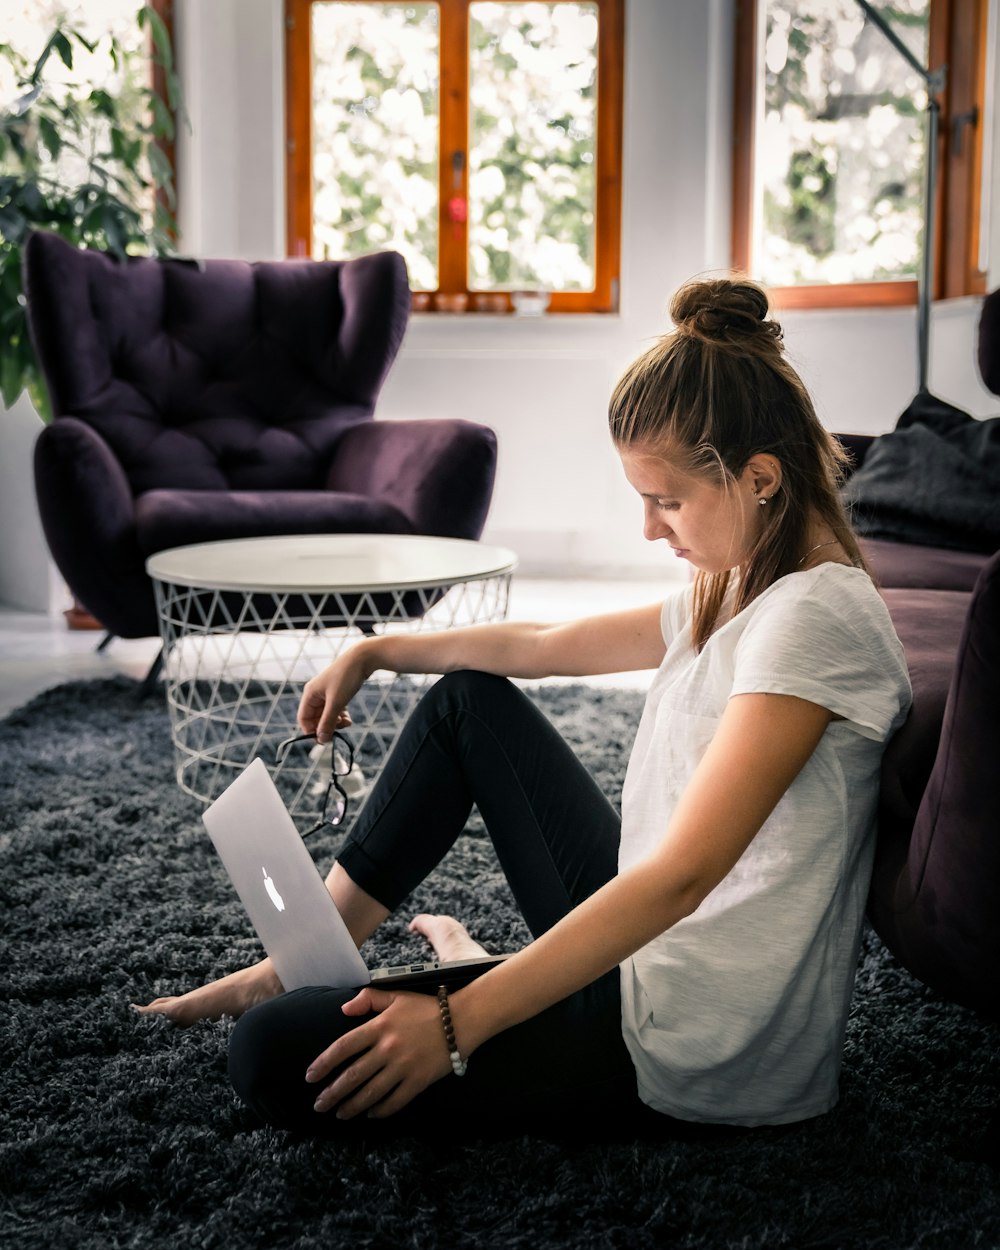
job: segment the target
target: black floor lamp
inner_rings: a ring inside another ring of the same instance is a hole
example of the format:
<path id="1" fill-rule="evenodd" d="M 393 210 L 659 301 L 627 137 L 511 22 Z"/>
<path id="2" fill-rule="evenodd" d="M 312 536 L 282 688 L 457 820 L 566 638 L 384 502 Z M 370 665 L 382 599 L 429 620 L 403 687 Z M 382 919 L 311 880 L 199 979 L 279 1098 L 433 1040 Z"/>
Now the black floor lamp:
<path id="1" fill-rule="evenodd" d="M 904 426 L 929 415 L 944 415 L 962 411 L 929 393 L 928 384 L 929 346 L 937 199 L 938 143 L 940 108 L 938 97 L 946 86 L 947 66 L 943 65 L 934 70 L 924 67 L 868 0 L 855 0 L 866 15 L 881 31 L 927 85 L 927 136 L 924 217 L 921 264 L 918 279 L 918 305 L 917 328 L 919 377 L 917 394 L 899 419 L 899 425 Z"/>

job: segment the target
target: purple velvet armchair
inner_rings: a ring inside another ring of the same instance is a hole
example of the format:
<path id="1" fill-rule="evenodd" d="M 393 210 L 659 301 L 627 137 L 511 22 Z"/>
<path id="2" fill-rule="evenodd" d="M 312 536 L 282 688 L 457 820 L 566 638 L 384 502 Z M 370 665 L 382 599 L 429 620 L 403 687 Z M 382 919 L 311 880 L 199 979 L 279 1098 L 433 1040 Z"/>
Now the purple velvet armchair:
<path id="1" fill-rule="evenodd" d="M 31 332 L 51 396 L 54 418 L 37 439 L 35 462 L 36 489 L 43 526 L 55 562 L 72 591 L 114 636 L 141 637 L 158 633 L 153 591 L 144 566 L 147 557 L 166 548 L 229 538 L 319 532 L 373 532 L 479 538 L 489 506 L 495 473 L 496 438 L 490 429 L 462 420 L 374 421 L 374 403 L 403 338 L 411 302 L 405 265 L 398 253 L 385 252 L 343 262 L 286 261 L 264 262 L 131 259 L 124 265 L 101 253 L 78 250 L 54 235 L 38 232 L 25 248 L 24 281 Z"/>

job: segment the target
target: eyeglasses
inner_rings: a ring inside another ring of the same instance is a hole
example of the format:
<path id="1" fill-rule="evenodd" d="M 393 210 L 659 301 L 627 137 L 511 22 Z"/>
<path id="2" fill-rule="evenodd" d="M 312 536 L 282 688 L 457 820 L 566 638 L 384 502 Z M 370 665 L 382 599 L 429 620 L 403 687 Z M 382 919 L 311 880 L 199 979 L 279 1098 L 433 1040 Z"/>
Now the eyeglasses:
<path id="1" fill-rule="evenodd" d="M 336 828 L 342 823 L 346 815 L 349 801 L 348 796 L 338 779 L 350 775 L 354 764 L 353 747 L 349 740 L 339 732 L 334 732 L 331 744 L 332 755 L 330 780 L 326 790 L 318 822 L 311 828 L 302 833 L 303 839 L 328 826 Z M 308 741 L 315 743 L 315 735 L 302 735 L 286 739 L 277 746 L 275 754 L 276 771 L 282 766 L 289 750 L 295 744 Z"/>

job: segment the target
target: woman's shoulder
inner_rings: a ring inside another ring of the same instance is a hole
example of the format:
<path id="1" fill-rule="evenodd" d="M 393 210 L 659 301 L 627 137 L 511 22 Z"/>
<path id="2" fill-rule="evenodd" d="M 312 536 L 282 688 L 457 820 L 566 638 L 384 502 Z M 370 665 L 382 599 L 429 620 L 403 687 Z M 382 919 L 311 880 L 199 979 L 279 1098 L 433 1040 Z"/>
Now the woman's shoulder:
<path id="1" fill-rule="evenodd" d="M 751 624 L 761 630 L 779 630 L 797 637 L 800 644 L 807 646 L 810 638 L 839 639 L 841 644 L 855 646 L 868 652 L 901 657 L 902 650 L 884 600 L 868 573 L 860 567 L 830 561 L 780 578 L 759 597 L 757 619 Z"/>
<path id="2" fill-rule="evenodd" d="M 842 718 L 866 727 L 881 740 L 899 721 L 910 702 L 910 686 L 904 652 L 879 591 L 865 570 L 833 562 L 780 579 L 759 597 L 758 606 L 738 638 L 734 651 L 735 692 L 760 691 L 793 694 L 829 708 Z"/>
<path id="3" fill-rule="evenodd" d="M 820 603 L 829 601 L 863 605 L 884 605 L 877 587 L 868 573 L 862 567 L 835 561 L 825 561 L 809 569 L 793 572 L 778 579 L 760 598 L 769 596 L 781 602 L 807 602 Z"/>

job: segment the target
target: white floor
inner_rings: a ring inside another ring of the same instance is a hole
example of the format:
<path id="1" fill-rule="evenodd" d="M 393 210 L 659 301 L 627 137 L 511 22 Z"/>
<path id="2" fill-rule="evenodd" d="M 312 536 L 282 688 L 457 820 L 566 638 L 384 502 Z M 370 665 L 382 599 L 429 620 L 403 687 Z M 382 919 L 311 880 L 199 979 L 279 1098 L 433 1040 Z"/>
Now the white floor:
<path id="1" fill-rule="evenodd" d="M 99 655 L 96 650 L 102 634 L 69 630 L 61 614 L 49 616 L 18 611 L 0 606 L 0 715 L 5 715 L 42 690 L 69 680 L 124 674 L 139 678 L 145 675 L 160 647 L 157 639 L 129 640 L 116 639 Z M 676 585 L 679 572 L 668 565 L 662 581 L 586 581 L 514 577 L 509 615 L 512 619 L 546 621 L 564 620 L 656 602 L 670 585 Z M 608 676 L 593 680 L 608 686 L 644 688 L 650 679 L 647 673 Z"/>

